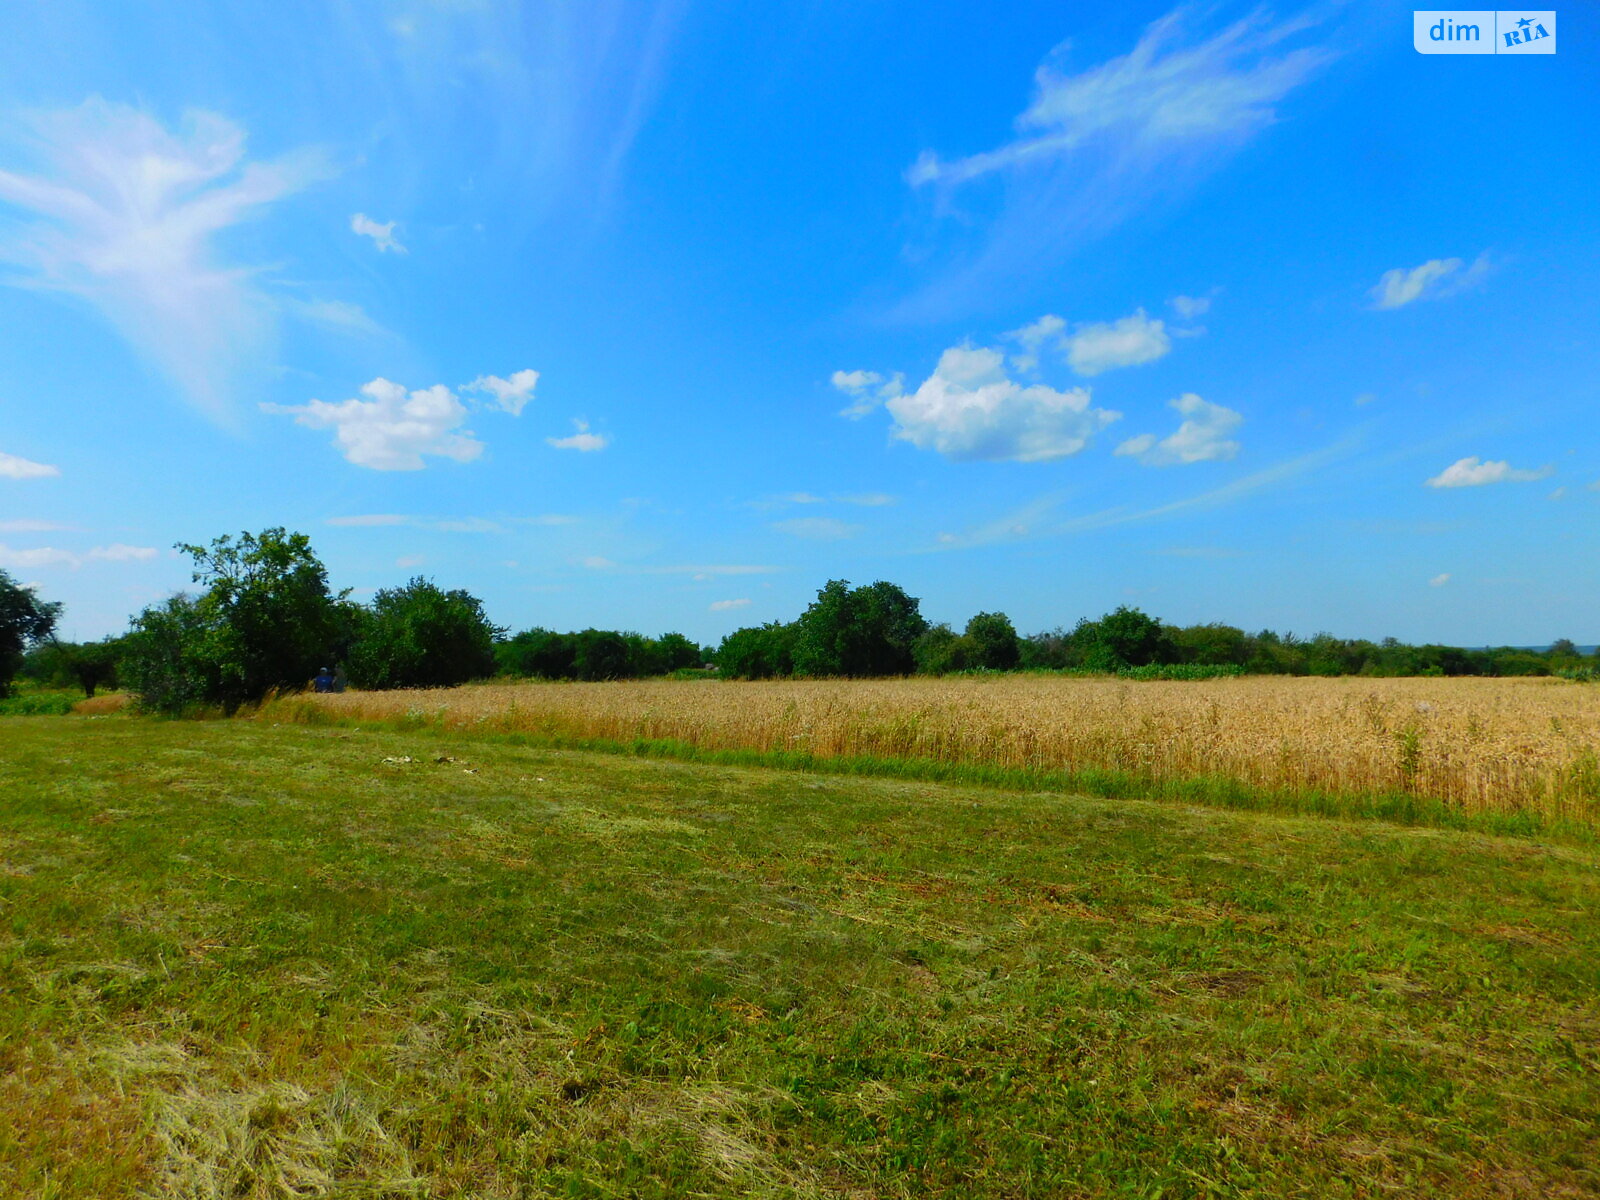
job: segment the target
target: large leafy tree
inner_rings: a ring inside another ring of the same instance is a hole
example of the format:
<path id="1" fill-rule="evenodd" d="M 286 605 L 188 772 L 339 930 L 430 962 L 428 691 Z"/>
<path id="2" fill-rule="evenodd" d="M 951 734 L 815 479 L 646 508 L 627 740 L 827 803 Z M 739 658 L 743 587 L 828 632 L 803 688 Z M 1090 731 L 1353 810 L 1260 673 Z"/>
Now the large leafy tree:
<path id="1" fill-rule="evenodd" d="M 798 621 L 793 652 L 794 672 L 812 676 L 886 676 L 910 674 L 916 669 L 915 645 L 928 626 L 915 599 L 894 584 L 882 581 L 852 589 L 846 580 L 829 581 Z"/>
<path id="2" fill-rule="evenodd" d="M 0 697 L 9 695 L 12 680 L 20 666 L 26 649 L 50 636 L 60 615 L 62 605 L 41 600 L 33 589 L 19 585 L 4 570 L 0 570 Z"/>
<path id="3" fill-rule="evenodd" d="M 379 591 L 362 623 L 348 661 L 351 682 L 364 688 L 449 687 L 493 674 L 496 668 L 495 642 L 504 633 L 487 619 L 480 600 L 461 589 L 445 591 L 428 580 L 417 576 L 404 587 Z"/>
<path id="4" fill-rule="evenodd" d="M 193 580 L 205 589 L 196 597 L 176 597 L 136 617 L 123 660 L 129 683 L 147 708 L 176 713 L 196 704 L 217 704 L 230 714 L 242 704 L 257 701 L 274 689 L 301 689 L 320 667 L 342 657 L 352 639 L 354 607 L 329 590 L 326 572 L 305 535 L 275 527 L 256 534 L 219 537 L 206 546 L 179 544 L 194 561 Z"/>

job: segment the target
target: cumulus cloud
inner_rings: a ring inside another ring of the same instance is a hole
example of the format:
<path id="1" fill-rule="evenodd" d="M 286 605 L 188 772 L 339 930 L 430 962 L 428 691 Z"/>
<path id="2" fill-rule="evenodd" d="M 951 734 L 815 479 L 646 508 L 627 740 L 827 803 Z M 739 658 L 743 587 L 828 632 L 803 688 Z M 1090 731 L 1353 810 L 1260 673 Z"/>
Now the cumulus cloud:
<path id="1" fill-rule="evenodd" d="M 1442 573 L 1433 577 L 1429 581 L 1429 585 L 1436 588 L 1444 586 L 1450 582 L 1452 577 L 1450 573 Z"/>
<path id="2" fill-rule="evenodd" d="M 366 399 L 356 398 L 334 403 L 314 399 L 303 405 L 261 404 L 262 411 L 295 417 L 296 423 L 310 428 L 335 429 L 335 443 L 349 462 L 377 470 L 417 470 L 425 466 L 425 457 L 447 458 L 463 463 L 477 459 L 485 447 L 465 425 L 471 411 L 456 393 L 443 384 L 409 392 L 401 385 L 380 377 L 360 387 Z M 459 390 L 489 394 L 489 408 L 517 416 L 532 395 L 539 373 L 525 368 L 507 379 L 482 375 Z M 382 516 L 350 518 L 350 523 L 399 523 L 410 518 Z"/>
<path id="3" fill-rule="evenodd" d="M 1066 457 L 1081 451 L 1098 431 L 1121 417 L 1117 412 L 1092 407 L 1087 388 L 1060 391 L 1041 385 L 1024 386 L 1006 377 L 1002 352 L 991 348 L 953 347 L 943 352 L 934 373 L 913 393 L 902 394 L 886 403 L 896 422 L 893 435 L 923 449 L 933 449 L 951 459 L 1034 462 Z"/>
<path id="4" fill-rule="evenodd" d="M 19 480 L 53 477 L 60 476 L 60 470 L 55 466 L 37 462 L 6 453 L 0 452 L 0 478 Z"/>
<path id="5" fill-rule="evenodd" d="M 1243 418 L 1237 411 L 1205 401 L 1195 393 L 1185 393 L 1168 404 L 1184 418 L 1176 433 L 1158 441 L 1154 434 L 1143 434 L 1125 441 L 1116 448 L 1115 455 L 1135 457 L 1147 466 L 1164 466 L 1233 459 L 1239 449 L 1239 443 L 1230 439 L 1230 435 L 1242 424 Z"/>
<path id="6" fill-rule="evenodd" d="M 16 549 L 0 543 L 0 568 L 32 569 L 40 567 L 63 566 L 75 569 L 92 562 L 113 562 L 120 563 L 146 561 L 156 558 L 159 552 L 154 548 L 115 543 L 105 546 L 97 546 L 81 554 L 52 547 Z"/>
<path id="7" fill-rule="evenodd" d="M 351 230 L 358 235 L 370 238 L 380 253 L 392 251 L 403 255 L 409 251 L 393 237 L 397 221 L 380 223 L 361 213 L 352 215 L 350 226 Z"/>
<path id="8" fill-rule="evenodd" d="M 708 611 L 715 612 L 727 611 L 746 607 L 751 604 L 751 600 L 746 598 L 713 601 L 708 607 Z"/>
<path id="9" fill-rule="evenodd" d="M 1068 323 L 1057 315 L 1047 314 L 1031 324 L 1005 334 L 1006 338 L 1021 345 L 1024 352 L 1011 358 L 1018 370 L 1033 371 L 1038 365 L 1040 351 L 1047 348 L 1062 354 L 1078 374 L 1092 376 L 1117 368 L 1139 365 L 1160 358 L 1171 350 L 1171 341 L 1162 320 L 1149 318 L 1142 307 L 1132 314 L 1111 322 L 1081 323 L 1069 331 Z"/>
<path id="10" fill-rule="evenodd" d="M 1553 474 L 1554 468 L 1547 466 L 1534 470 L 1512 468 L 1507 461 L 1482 461 L 1476 456 L 1469 456 L 1458 460 L 1433 477 L 1425 481 L 1427 486 L 1437 488 L 1471 487 L 1506 482 L 1526 482 L 1540 480 Z"/>
<path id="11" fill-rule="evenodd" d="M 831 377 L 833 387 L 851 397 L 852 403 L 838 414 L 851 419 L 858 419 L 874 411 L 886 401 L 902 394 L 904 379 L 903 374 L 897 373 L 886 379 L 876 371 L 858 370 L 847 371 L 836 370 Z"/>
<path id="12" fill-rule="evenodd" d="M 492 375 L 480 376 L 462 390 L 490 394 L 496 406 L 514 416 L 518 416 L 526 404 L 531 400 L 540 375 L 536 370 L 526 369 L 513 373 L 508 379 Z"/>
<path id="13" fill-rule="evenodd" d="M 294 416 L 297 424 L 316 429 L 334 429 L 334 443 L 350 463 L 378 470 L 421 470 L 427 457 L 445 458 L 464 463 L 478 458 L 485 446 L 464 428 L 469 412 L 452 390 L 441 384 L 409 392 L 401 385 L 380 377 L 362 386 L 361 392 L 364 397 L 329 403 L 315 399 L 298 406 L 262 404 L 263 411 Z"/>
<path id="14" fill-rule="evenodd" d="M 77 295 L 95 306 L 127 342 L 169 376 L 192 402 L 218 420 L 230 416 L 230 394 L 243 373 L 271 356 L 278 307 L 255 283 L 251 271 L 219 261 L 213 239 L 328 172 L 321 156 L 304 152 L 269 163 L 245 162 L 245 130 L 218 113 L 190 110 L 174 132 L 141 110 L 93 97 L 77 108 L 32 115 L 29 143 L 41 160 L 34 174 L 0 170 L 0 202 L 29 215 L 0 244 L 0 259 L 21 270 L 24 283 Z"/>
<path id="15" fill-rule="evenodd" d="M 1463 270 L 1464 262 L 1461 258 L 1434 259 L 1410 269 L 1396 268 L 1385 272 L 1370 292 L 1375 308 L 1382 310 L 1398 308 L 1421 299 L 1436 299 L 1457 293 L 1478 282 L 1487 272 L 1489 267 L 1487 255 L 1480 255 L 1471 267 Z"/>
<path id="16" fill-rule="evenodd" d="M 1192 320 L 1205 314 L 1210 310 L 1214 299 L 1210 296 L 1194 297 L 1183 295 L 1178 295 L 1173 297 L 1170 303 L 1175 313 L 1184 320 Z"/>
<path id="17" fill-rule="evenodd" d="M 1162 321 L 1149 319 L 1142 308 L 1131 315 L 1113 322 L 1080 325 L 1064 343 L 1069 363 L 1076 372 L 1085 376 L 1093 376 L 1112 369 L 1137 365 L 1156 360 L 1171 351 L 1171 343 Z"/>
<path id="18" fill-rule="evenodd" d="M 813 540 L 841 540 L 851 537 L 860 532 L 862 527 L 831 518 L 814 517 L 810 518 L 798 518 L 773 523 L 771 528 L 793 536 Z"/>
<path id="19" fill-rule="evenodd" d="M 563 438 L 547 438 L 546 443 L 555 448 L 574 450 L 585 453 L 603 450 L 610 444 L 608 437 L 589 432 L 589 426 L 586 421 L 574 419 L 573 423 L 576 431 L 573 435 Z"/>

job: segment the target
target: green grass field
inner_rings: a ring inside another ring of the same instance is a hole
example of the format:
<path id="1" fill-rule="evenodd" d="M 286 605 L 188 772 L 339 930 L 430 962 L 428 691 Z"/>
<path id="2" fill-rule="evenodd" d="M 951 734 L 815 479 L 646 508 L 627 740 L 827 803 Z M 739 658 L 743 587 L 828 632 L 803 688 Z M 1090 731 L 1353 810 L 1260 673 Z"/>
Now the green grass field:
<path id="1" fill-rule="evenodd" d="M 1578 1196 L 1600 1191 L 1600 849 L 1363 823 L 545 750 L 445 734 L 225 722 L 0 718 L 0 1195 L 22 1197 L 567 1197 Z"/>

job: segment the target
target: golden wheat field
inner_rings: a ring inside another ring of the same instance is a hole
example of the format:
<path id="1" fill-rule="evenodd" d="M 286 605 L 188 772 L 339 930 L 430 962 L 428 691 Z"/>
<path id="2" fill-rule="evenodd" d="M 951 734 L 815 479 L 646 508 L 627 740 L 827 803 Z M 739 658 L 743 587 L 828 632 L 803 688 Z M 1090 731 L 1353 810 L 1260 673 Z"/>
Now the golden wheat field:
<path id="1" fill-rule="evenodd" d="M 1112 769 L 1155 780 L 1216 776 L 1279 792 L 1364 793 L 1406 791 L 1476 813 L 1530 813 L 1548 819 L 1589 823 L 1600 817 L 1600 688 L 1547 679 L 1407 679 L 1250 677 L 1199 682 L 1153 682 L 1021 675 L 867 681 L 683 681 L 483 684 L 454 689 L 341 694 L 305 698 L 326 716 L 348 720 L 428 719 L 446 726 L 596 739 L 670 739 L 705 748 L 798 751 L 821 757 L 865 756 L 1049 770 Z"/>

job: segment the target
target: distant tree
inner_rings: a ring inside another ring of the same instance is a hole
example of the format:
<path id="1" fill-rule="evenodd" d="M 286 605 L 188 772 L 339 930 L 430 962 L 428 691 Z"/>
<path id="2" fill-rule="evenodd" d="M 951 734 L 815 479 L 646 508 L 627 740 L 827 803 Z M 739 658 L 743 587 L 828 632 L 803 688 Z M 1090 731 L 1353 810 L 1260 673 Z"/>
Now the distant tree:
<path id="1" fill-rule="evenodd" d="M 1011 620 L 1003 613 L 980 612 L 970 619 L 965 630 L 965 640 L 971 643 L 971 666 L 993 670 L 1011 670 L 1017 666 L 1021 658 L 1020 641 Z"/>
<path id="2" fill-rule="evenodd" d="M 100 687 L 115 687 L 117 683 L 117 665 L 123 649 L 120 639 L 108 638 L 101 641 L 81 644 L 61 641 L 52 638 L 37 645 L 26 655 L 21 674 L 43 684 L 55 686 L 76 686 L 82 689 L 86 698 L 92 698 Z"/>
<path id="3" fill-rule="evenodd" d="M 1579 652 L 1575 643 L 1571 639 L 1561 638 L 1551 644 L 1547 652 L 1548 656 L 1552 658 L 1574 658 L 1579 657 Z"/>
<path id="4" fill-rule="evenodd" d="M 853 590 L 845 580 L 832 580 L 819 591 L 817 598 L 798 620 L 793 654 L 795 672 L 802 675 L 861 677 L 904 675 L 915 671 L 914 645 L 927 627 L 916 600 L 894 584 L 881 581 Z"/>
<path id="5" fill-rule="evenodd" d="M 793 649 L 797 634 L 795 625 L 772 622 L 762 626 L 741 628 L 726 636 L 712 658 L 721 675 L 731 678 L 758 679 L 787 676 L 794 672 Z"/>
<path id="6" fill-rule="evenodd" d="M 701 665 L 701 652 L 698 646 L 680 633 L 668 632 L 656 640 L 665 671 L 669 672 Z"/>
<path id="7" fill-rule="evenodd" d="M 208 642 L 203 651 L 215 666 L 214 700 L 230 713 L 243 703 L 256 701 L 272 690 L 299 690 L 318 671 L 345 637 L 346 613 L 328 587 L 326 571 L 305 535 L 275 527 L 258 534 L 243 533 L 237 542 L 225 535 L 205 546 L 181 544 L 177 546 L 194 560 L 193 580 L 206 588 L 197 602 Z"/>
<path id="8" fill-rule="evenodd" d="M 149 606 L 133 619 L 130 630 L 123 638 L 124 652 L 120 667 L 122 682 L 135 696 L 140 709 L 175 716 L 204 705 L 217 703 L 221 691 L 220 668 L 211 650 L 214 637 L 213 620 L 196 597 L 180 593 L 157 605 Z"/>
<path id="9" fill-rule="evenodd" d="M 1209 665 L 1244 664 L 1249 654 L 1245 632 L 1239 628 L 1219 623 L 1212 623 L 1168 629 L 1168 635 L 1177 650 L 1179 661 Z"/>
<path id="10" fill-rule="evenodd" d="M 349 656 L 348 670 L 351 682 L 361 688 L 448 687 L 492 675 L 496 667 L 495 642 L 502 632 L 485 617 L 481 601 L 461 589 L 446 591 L 418 576 L 401 588 L 379 590 Z"/>
<path id="11" fill-rule="evenodd" d="M 496 658 L 501 670 L 509 674 L 554 679 L 576 678 L 575 659 L 576 647 L 573 636 L 538 627 L 520 633 L 496 646 Z"/>
<path id="12" fill-rule="evenodd" d="M 970 642 L 954 632 L 947 622 L 929 626 L 919 637 L 913 647 L 913 656 L 917 671 L 923 674 L 940 675 L 965 669 L 969 665 L 967 659 Z"/>
<path id="13" fill-rule="evenodd" d="M 23 654 L 28 647 L 48 638 L 53 631 L 62 609 L 61 603 L 42 601 L 33 588 L 19 586 L 8 573 L 0 569 L 0 698 L 9 695 L 12 681 L 22 664 Z"/>
<path id="14" fill-rule="evenodd" d="M 588 681 L 600 681 L 631 678 L 634 674 L 629 645 L 620 633 L 590 628 L 573 635 L 574 643 L 574 672 L 577 679 Z"/>
<path id="15" fill-rule="evenodd" d="M 1176 649 L 1159 621 L 1136 608 L 1120 606 L 1096 622 L 1082 621 L 1074 632 L 1074 640 L 1082 650 L 1084 665 L 1096 670 L 1116 670 L 1126 667 L 1175 661 Z"/>

